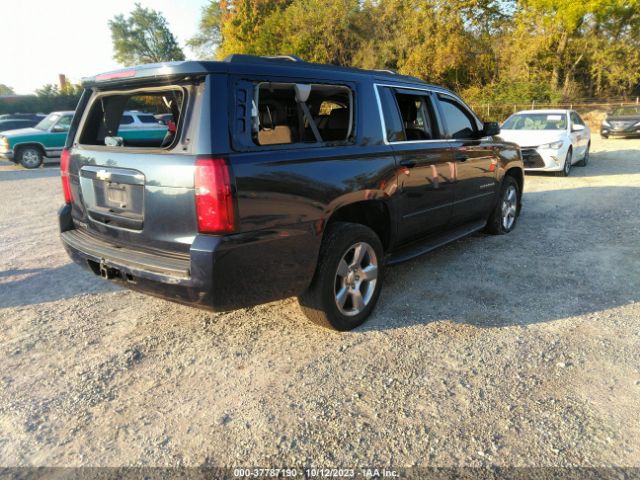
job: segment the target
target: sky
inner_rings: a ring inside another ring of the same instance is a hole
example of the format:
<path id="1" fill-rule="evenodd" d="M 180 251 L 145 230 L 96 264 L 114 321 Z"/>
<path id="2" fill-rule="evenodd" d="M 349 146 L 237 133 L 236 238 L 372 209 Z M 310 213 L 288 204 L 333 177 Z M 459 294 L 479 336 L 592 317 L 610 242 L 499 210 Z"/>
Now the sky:
<path id="1" fill-rule="evenodd" d="M 58 84 L 58 74 L 64 73 L 71 82 L 78 82 L 81 78 L 122 67 L 113 59 L 113 50 L 108 20 L 120 13 L 128 14 L 134 8 L 135 0 L 0 0 L 1 17 L 0 42 L 2 57 L 0 64 L 0 83 L 11 87 L 19 94 L 28 94 L 48 83 Z M 160 11 L 164 16 L 188 59 L 193 59 L 195 54 L 185 45 L 187 40 L 197 32 L 202 7 L 207 4 L 208 0 L 137 0 L 142 6 Z"/>

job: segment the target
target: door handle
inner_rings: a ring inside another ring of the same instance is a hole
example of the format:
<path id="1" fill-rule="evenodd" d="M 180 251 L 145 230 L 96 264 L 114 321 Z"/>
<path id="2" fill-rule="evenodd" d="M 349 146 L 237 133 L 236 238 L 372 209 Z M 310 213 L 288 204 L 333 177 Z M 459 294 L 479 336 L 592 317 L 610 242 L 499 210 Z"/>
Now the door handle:
<path id="1" fill-rule="evenodd" d="M 469 159 L 469 156 L 467 154 L 461 153 L 456 153 L 454 157 L 455 160 L 460 162 L 464 162 Z"/>
<path id="2" fill-rule="evenodd" d="M 417 162 L 414 160 L 404 159 L 399 162 L 400 166 L 408 168 L 412 168 L 416 166 Z"/>

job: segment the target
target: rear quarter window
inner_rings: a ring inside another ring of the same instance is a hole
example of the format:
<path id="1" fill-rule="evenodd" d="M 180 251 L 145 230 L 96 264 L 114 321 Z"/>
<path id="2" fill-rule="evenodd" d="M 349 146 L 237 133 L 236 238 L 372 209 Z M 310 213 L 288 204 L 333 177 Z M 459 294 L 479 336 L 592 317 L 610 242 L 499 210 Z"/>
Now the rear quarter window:
<path id="1" fill-rule="evenodd" d="M 240 148 L 261 148 L 312 145 L 318 146 L 328 143 L 340 143 L 353 142 L 354 130 L 354 95 L 352 89 L 344 85 L 286 82 L 241 82 L 242 86 L 236 92 L 236 125 Z"/>

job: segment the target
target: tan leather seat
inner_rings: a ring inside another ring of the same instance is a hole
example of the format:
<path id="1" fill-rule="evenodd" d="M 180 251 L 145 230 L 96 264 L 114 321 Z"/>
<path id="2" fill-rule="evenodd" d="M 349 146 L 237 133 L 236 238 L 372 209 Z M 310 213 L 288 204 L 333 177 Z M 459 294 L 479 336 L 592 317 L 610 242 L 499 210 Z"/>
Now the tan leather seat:
<path id="1" fill-rule="evenodd" d="M 286 117 L 276 105 L 260 105 L 260 128 L 258 132 L 258 144 L 265 145 L 288 144 L 293 142 L 293 137 L 291 128 L 286 123 Z"/>

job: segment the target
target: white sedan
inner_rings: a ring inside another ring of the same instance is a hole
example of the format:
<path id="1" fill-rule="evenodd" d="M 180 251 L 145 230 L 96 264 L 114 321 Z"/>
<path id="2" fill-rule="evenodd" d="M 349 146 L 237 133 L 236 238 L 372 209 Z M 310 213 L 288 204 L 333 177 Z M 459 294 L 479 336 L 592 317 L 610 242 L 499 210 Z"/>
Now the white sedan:
<path id="1" fill-rule="evenodd" d="M 525 170 L 554 172 L 560 176 L 568 176 L 572 165 L 586 166 L 588 162 L 591 139 L 590 129 L 581 118 L 578 113 L 572 110 L 533 110 L 518 112 L 510 116 L 501 127 L 500 137 L 506 141 L 515 143 L 520 146 L 523 158 Z"/>

